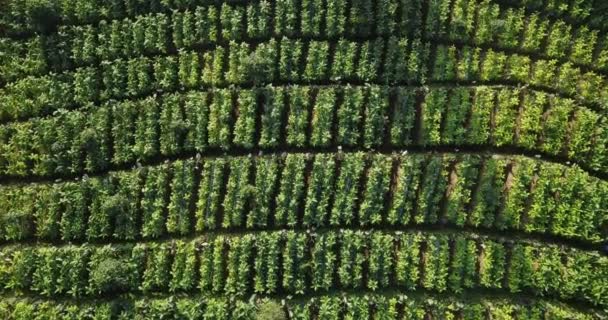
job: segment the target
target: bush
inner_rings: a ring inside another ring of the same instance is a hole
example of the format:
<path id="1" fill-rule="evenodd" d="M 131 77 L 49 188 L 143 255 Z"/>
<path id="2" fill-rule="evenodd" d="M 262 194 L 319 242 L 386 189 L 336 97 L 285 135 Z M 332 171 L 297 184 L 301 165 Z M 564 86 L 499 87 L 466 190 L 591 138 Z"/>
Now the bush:
<path id="1" fill-rule="evenodd" d="M 124 263 L 125 262 L 115 258 L 108 257 L 102 260 L 90 269 L 90 281 L 99 292 L 104 292 L 121 291 L 127 289 L 130 283 L 130 273 L 133 271 Z"/>
<path id="2" fill-rule="evenodd" d="M 257 320 L 286 320 L 287 318 L 283 309 L 280 304 L 274 301 L 269 300 L 265 300 L 258 305 L 258 307 L 255 318 Z"/>

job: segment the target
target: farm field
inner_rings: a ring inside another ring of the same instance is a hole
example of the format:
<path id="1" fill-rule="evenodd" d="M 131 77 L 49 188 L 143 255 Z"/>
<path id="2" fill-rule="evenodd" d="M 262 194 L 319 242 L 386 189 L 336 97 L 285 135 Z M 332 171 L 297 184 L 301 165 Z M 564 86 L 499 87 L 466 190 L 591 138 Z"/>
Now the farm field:
<path id="1" fill-rule="evenodd" d="M 356 319 L 495 320 L 608 319 L 608 10 L 601 0 L 0 0 L 0 319 L 165 319 L 352 320 Z"/>

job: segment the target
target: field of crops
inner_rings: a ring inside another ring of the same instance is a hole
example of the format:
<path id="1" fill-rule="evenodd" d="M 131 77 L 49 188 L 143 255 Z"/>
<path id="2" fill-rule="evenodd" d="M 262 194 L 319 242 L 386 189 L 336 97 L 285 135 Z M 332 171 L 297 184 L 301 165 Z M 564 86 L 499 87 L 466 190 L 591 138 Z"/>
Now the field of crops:
<path id="1" fill-rule="evenodd" d="M 608 319 L 608 10 L 601 0 L 0 0 L 0 319 L 92 319 L 406 320 L 497 320 Z"/>

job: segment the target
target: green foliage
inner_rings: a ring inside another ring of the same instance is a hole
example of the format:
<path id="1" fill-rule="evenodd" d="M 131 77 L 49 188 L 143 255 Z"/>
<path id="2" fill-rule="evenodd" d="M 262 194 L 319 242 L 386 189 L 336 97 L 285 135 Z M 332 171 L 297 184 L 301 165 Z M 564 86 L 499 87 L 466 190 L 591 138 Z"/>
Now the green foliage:
<path id="1" fill-rule="evenodd" d="M 235 122 L 234 133 L 234 145 L 241 146 L 247 148 L 252 148 L 254 144 L 255 125 L 257 108 L 257 92 L 252 90 L 243 90 L 238 93 L 237 103 L 238 107 L 238 117 Z"/>
<path id="2" fill-rule="evenodd" d="M 381 225 L 383 219 L 381 214 L 384 210 L 385 198 L 389 190 L 392 165 L 392 160 L 390 157 L 376 156 L 371 159 L 371 165 L 366 177 L 365 192 L 359 210 L 359 223 L 364 226 L 367 225 Z"/>
<path id="3" fill-rule="evenodd" d="M 495 218 L 505 195 L 502 191 L 505 185 L 505 172 L 507 164 L 507 160 L 496 157 L 486 159 L 483 165 L 478 185 L 478 190 L 473 200 L 474 206 L 469 215 L 468 220 L 468 224 L 475 226 L 481 225 L 487 227 L 493 226 L 495 222 Z"/>
<path id="4" fill-rule="evenodd" d="M 285 157 L 284 164 L 279 191 L 276 201 L 275 224 L 282 226 L 294 226 L 298 223 L 297 218 L 297 211 L 303 200 L 304 190 L 305 169 L 307 160 L 304 156 L 297 154 L 289 154 Z"/>
<path id="5" fill-rule="evenodd" d="M 363 134 L 363 145 L 367 148 L 381 145 L 383 141 L 383 137 L 385 136 L 385 124 L 387 121 L 387 116 L 389 105 L 389 91 L 387 87 L 380 87 L 374 86 L 369 89 L 368 94 L 367 104 L 364 115 L 365 119 Z"/>
<path id="6" fill-rule="evenodd" d="M 116 291 L 130 290 L 134 280 L 133 267 L 119 250 L 109 247 L 102 247 L 94 252 L 89 263 L 89 292 L 98 293 L 102 293 Z"/>
<path id="7" fill-rule="evenodd" d="M 225 169 L 226 165 L 226 161 L 222 159 L 214 159 L 216 160 L 205 161 L 202 166 L 201 179 L 199 185 L 197 207 L 195 215 L 196 217 L 196 225 L 195 229 L 199 232 L 206 229 L 214 229 L 218 227 L 220 222 L 218 216 L 219 208 L 221 204 L 220 196 L 222 193 L 223 182 L 226 174 Z"/>
<path id="8" fill-rule="evenodd" d="M 343 100 L 338 109 L 337 113 L 338 131 L 337 135 L 339 144 L 343 144 L 349 146 L 357 145 L 359 141 L 361 133 L 359 131 L 363 115 L 364 92 L 361 88 L 346 86 L 343 91 Z"/>
<path id="9" fill-rule="evenodd" d="M 249 181 L 250 172 L 252 168 L 252 163 L 250 159 L 234 159 L 229 162 L 229 169 L 230 173 L 227 184 L 225 187 L 224 201 L 222 204 L 224 216 L 222 223 L 222 228 L 238 227 L 243 226 L 249 213 L 245 210 L 250 207 L 249 203 L 253 194 L 254 188 Z"/>
<path id="10" fill-rule="evenodd" d="M 310 41 L 304 69 L 302 76 L 304 80 L 309 81 L 324 80 L 327 74 L 328 66 L 329 44 L 323 41 Z M 314 1 L 316 0 L 309 0 Z"/>
<path id="11" fill-rule="evenodd" d="M 285 108 L 286 101 L 285 92 L 282 88 L 274 88 L 270 86 L 263 89 L 263 100 L 260 113 L 261 113 L 261 130 L 258 143 L 260 147 L 265 148 L 276 147 L 282 142 L 281 131 L 282 133 L 281 121 Z"/>
<path id="12" fill-rule="evenodd" d="M 608 160 L 607 105 L 608 42 L 598 0 L 340 0 L 212 1 L 190 0 L 0 0 L 0 181 L 0 317 L 8 319 L 288 319 L 596 319 L 608 305 L 608 260 L 597 252 L 608 236 L 606 208 Z M 486 293 L 526 295 L 526 299 L 481 297 Z M 556 301 L 590 306 L 576 310 Z"/>
<path id="13" fill-rule="evenodd" d="M 308 226 L 321 226 L 326 224 L 329 209 L 331 189 L 334 184 L 334 172 L 335 162 L 332 155 L 326 154 L 320 154 L 315 157 L 312 169 L 309 178 L 309 183 L 304 210 L 303 225 Z"/>
<path id="14" fill-rule="evenodd" d="M 277 302 L 271 301 L 262 301 L 258 306 L 256 313 L 255 320 L 283 320 L 287 319 L 282 307 Z"/>
<path id="15" fill-rule="evenodd" d="M 318 147 L 327 146 L 331 142 L 332 134 L 332 127 L 334 120 L 334 110 L 336 107 L 336 90 L 331 88 L 329 89 L 321 89 L 316 93 L 316 97 L 311 116 L 311 130 L 309 142 L 311 146 Z"/>
<path id="16" fill-rule="evenodd" d="M 162 236 L 166 232 L 164 210 L 166 204 L 168 179 L 170 170 L 168 166 L 164 165 L 162 166 L 152 167 L 147 170 L 144 185 L 142 189 L 141 207 L 143 213 L 142 220 L 141 235 L 145 238 L 154 238 Z"/>
<path id="17" fill-rule="evenodd" d="M 522 214 L 526 208 L 525 205 L 529 195 L 530 189 L 530 185 L 532 181 L 535 168 L 534 164 L 529 159 L 524 160 L 510 165 L 510 170 L 507 174 L 505 185 L 506 190 L 504 207 L 496 222 L 496 226 L 500 229 L 513 228 L 513 227 L 517 228 L 520 226 Z"/>
<path id="18" fill-rule="evenodd" d="M 363 264 L 365 260 L 365 257 L 363 249 L 366 244 L 365 237 L 361 231 L 345 230 L 341 237 L 342 243 L 340 249 L 340 263 L 338 267 L 338 278 L 341 286 L 345 288 L 359 288 L 363 287 Z"/>
<path id="19" fill-rule="evenodd" d="M 280 253 L 279 240 L 282 236 L 277 233 L 261 233 L 256 243 L 257 256 L 254 263 L 253 268 L 254 269 L 253 288 L 256 293 L 265 293 L 269 294 L 274 293 L 279 285 L 279 274 L 280 270 L 279 259 Z"/>
<path id="20" fill-rule="evenodd" d="M 446 209 L 445 216 L 448 222 L 461 226 L 465 225 L 467 218 L 467 214 L 466 210 L 470 207 L 472 201 L 471 197 L 476 184 L 480 166 L 479 159 L 465 155 L 459 160 L 450 173 L 449 177 L 448 186 L 446 192 Z"/>
<path id="21" fill-rule="evenodd" d="M 234 91 L 230 89 L 222 89 L 214 93 L 212 102 L 208 109 L 210 109 L 209 114 L 207 130 L 208 140 L 210 147 L 229 148 L 231 137 L 231 127 L 233 119 L 233 101 Z"/>
<path id="22" fill-rule="evenodd" d="M 545 109 L 547 109 L 548 99 L 547 95 L 540 93 L 533 93 L 535 94 L 528 95 L 522 103 L 519 118 L 519 126 L 518 131 L 517 144 L 528 149 L 534 149 L 537 144 L 538 136 L 542 129 L 541 118 Z"/>
<path id="23" fill-rule="evenodd" d="M 171 193 L 167 207 L 167 218 L 166 225 L 168 234 L 179 234 L 184 235 L 190 233 L 193 223 L 190 216 L 190 208 L 192 195 L 194 191 L 194 172 L 196 164 L 192 161 L 176 161 L 172 167 L 172 180 L 170 185 Z"/>
<path id="24" fill-rule="evenodd" d="M 420 181 L 422 177 L 422 170 L 421 166 L 423 159 L 419 157 L 407 157 L 401 159 L 397 172 L 396 184 L 394 188 L 394 194 L 388 216 L 388 223 L 395 225 L 405 225 L 409 224 L 415 214 L 415 206 L 417 191 L 420 186 Z"/>
<path id="25" fill-rule="evenodd" d="M 393 261 L 392 257 L 393 245 L 394 240 L 392 235 L 382 235 L 378 234 L 371 237 L 371 242 L 369 266 L 369 277 L 367 283 L 367 287 L 373 291 L 385 287 L 389 286 L 392 276 Z"/>
<path id="26" fill-rule="evenodd" d="M 443 89 L 436 90 L 432 90 L 426 94 L 422 107 L 421 139 L 420 145 L 435 145 L 440 143 L 440 127 L 443 115 L 443 111 L 447 102 L 447 90 Z"/>
<path id="27" fill-rule="evenodd" d="M 515 130 L 517 124 L 515 120 L 520 108 L 520 91 L 518 90 L 502 89 L 498 91 L 496 111 L 494 117 L 494 123 L 493 138 L 494 142 L 497 146 L 508 145 L 512 144 L 515 137 Z"/>
<path id="28" fill-rule="evenodd" d="M 340 175 L 336 178 L 334 202 L 331 211 L 329 221 L 329 225 L 348 225 L 352 224 L 355 217 L 354 211 L 355 211 L 356 200 L 358 199 L 358 191 L 360 187 L 360 182 L 365 163 L 363 153 L 356 153 L 354 154 L 346 154 L 340 162 Z"/>
<path id="29" fill-rule="evenodd" d="M 395 94 L 395 99 L 394 108 L 392 112 L 392 124 L 390 127 L 390 141 L 392 145 L 399 146 L 406 146 L 413 143 L 413 134 L 416 117 L 416 92 L 407 88 L 397 88 Z"/>
<path id="30" fill-rule="evenodd" d="M 43 295 L 93 296 L 113 292 L 188 292 L 197 284 L 203 292 L 232 295 L 236 298 L 246 296 L 248 292 L 272 294 L 280 290 L 296 293 L 326 291 L 336 284 L 341 288 L 365 288 L 372 291 L 394 285 L 410 289 L 423 288 L 439 292 L 459 293 L 465 290 L 488 288 L 498 289 L 504 287 L 513 292 L 523 291 L 533 295 L 552 295 L 571 299 L 581 294 L 583 301 L 604 305 L 603 296 L 594 296 L 592 292 L 602 292 L 605 281 L 602 274 L 593 274 L 591 265 L 604 266 L 606 262 L 602 257 L 589 252 L 552 245 L 517 242 L 508 246 L 499 239 L 479 235 L 435 232 L 336 231 L 328 231 L 316 233 L 294 231 L 278 232 L 247 233 L 240 236 L 214 236 L 206 240 L 201 239 L 128 245 L 45 247 L 2 252 L 5 259 L 0 268 L 2 281 L 7 288 L 32 290 Z M 179 306 L 180 312 L 186 312 L 188 303 L 175 296 L 173 303 L 155 302 L 150 306 L 168 311 Z M 249 309 L 242 305 L 235 307 L 246 314 Z M 394 303 L 387 300 L 389 311 Z M 206 308 L 213 308 L 208 299 Z"/>
<path id="31" fill-rule="evenodd" d="M 470 113 L 471 105 L 471 95 L 470 90 L 462 89 L 454 89 L 449 94 L 447 105 L 447 110 L 444 121 L 443 130 L 441 138 L 441 142 L 448 145 L 458 145 L 467 143 L 465 136 L 467 124 L 467 118 Z"/>
<path id="32" fill-rule="evenodd" d="M 286 141 L 288 145 L 303 146 L 306 142 L 307 138 L 306 136 L 308 127 L 309 109 L 310 100 L 309 97 L 309 87 L 294 87 L 288 91 L 290 109 L 288 113 L 288 118 L 285 130 L 286 130 Z"/>
<path id="33" fill-rule="evenodd" d="M 304 293 L 306 282 L 306 273 L 308 269 L 308 266 L 303 264 L 306 251 L 307 239 L 304 235 L 290 231 L 286 234 L 286 240 L 282 254 L 283 262 L 283 270 L 282 287 L 289 292 L 299 294 Z"/>
<path id="34" fill-rule="evenodd" d="M 250 228 L 267 226 L 272 215 L 271 205 L 278 189 L 278 185 L 279 171 L 281 167 L 279 160 L 273 157 L 263 158 L 255 160 L 255 184 L 251 186 L 253 195 L 251 198 L 251 204 L 252 210 L 247 216 L 246 226 Z"/>

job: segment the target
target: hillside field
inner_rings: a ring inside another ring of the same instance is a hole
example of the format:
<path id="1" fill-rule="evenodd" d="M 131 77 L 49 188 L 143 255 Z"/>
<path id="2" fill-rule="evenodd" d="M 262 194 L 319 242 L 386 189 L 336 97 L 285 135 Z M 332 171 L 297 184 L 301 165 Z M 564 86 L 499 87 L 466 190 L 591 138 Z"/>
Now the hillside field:
<path id="1" fill-rule="evenodd" d="M 585 320 L 608 319 L 608 3 L 597 0 L 0 0 L 0 319 L 31 320 L 190 319 L 217 320 Z"/>

